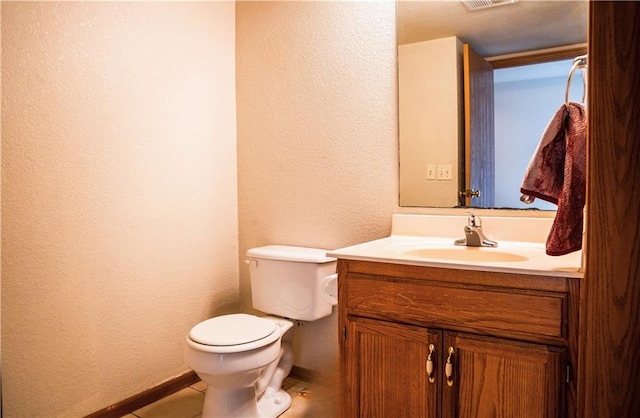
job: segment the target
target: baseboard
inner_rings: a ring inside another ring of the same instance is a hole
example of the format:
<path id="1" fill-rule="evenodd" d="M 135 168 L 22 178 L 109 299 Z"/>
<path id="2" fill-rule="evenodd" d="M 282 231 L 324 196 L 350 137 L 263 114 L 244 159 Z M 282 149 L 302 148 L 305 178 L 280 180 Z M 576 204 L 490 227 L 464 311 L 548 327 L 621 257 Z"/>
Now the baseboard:
<path id="1" fill-rule="evenodd" d="M 112 405 L 88 415 L 84 418 L 119 418 L 165 397 L 199 381 L 199 377 L 192 370 L 177 377 L 162 383 L 159 385 Z"/>
<path id="2" fill-rule="evenodd" d="M 189 371 L 184 374 L 124 400 L 88 415 L 84 418 L 119 418 L 165 397 L 201 380 L 194 371 Z M 289 375 L 293 378 L 307 382 L 312 382 L 318 379 L 318 374 L 312 370 L 300 367 L 294 365 Z"/>
<path id="3" fill-rule="evenodd" d="M 319 377 L 318 373 L 312 370 L 297 366 L 293 365 L 291 370 L 289 376 L 296 379 L 311 383 L 317 381 Z"/>

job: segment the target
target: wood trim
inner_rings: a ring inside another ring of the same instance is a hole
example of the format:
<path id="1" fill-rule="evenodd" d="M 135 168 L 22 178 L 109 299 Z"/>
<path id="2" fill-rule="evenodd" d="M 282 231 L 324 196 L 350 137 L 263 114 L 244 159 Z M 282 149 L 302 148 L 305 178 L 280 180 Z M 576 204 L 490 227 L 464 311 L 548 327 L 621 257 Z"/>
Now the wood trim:
<path id="1" fill-rule="evenodd" d="M 463 75 L 464 111 L 464 185 L 462 190 L 471 190 L 471 134 L 470 130 L 471 120 L 471 111 L 470 113 L 471 103 L 470 66 L 469 60 L 470 46 L 467 44 L 463 44 Z M 464 201 L 460 198 L 460 204 L 468 207 L 471 206 L 471 196 L 464 195 Z"/>
<path id="2" fill-rule="evenodd" d="M 581 287 L 579 372 L 578 377 L 578 416 L 586 418 L 640 416 L 640 266 L 640 246 L 637 241 L 640 234 L 640 81 L 640 32 L 637 27 L 640 20 L 640 1 L 594 1 L 589 3 L 589 90 L 587 212 L 586 273 Z"/>
<path id="3" fill-rule="evenodd" d="M 162 383 L 159 385 L 119 402 L 88 415 L 84 418 L 118 418 L 130 413 L 159 400 L 180 390 L 200 381 L 200 379 L 194 371 L 189 371 L 182 375 Z M 318 374 L 312 370 L 300 367 L 294 365 L 289 376 L 293 378 L 307 382 L 312 382 L 318 380 Z"/>
<path id="4" fill-rule="evenodd" d="M 531 51 L 519 54 L 491 57 L 486 59 L 492 64 L 495 69 L 528 65 L 567 59 L 572 59 L 576 57 L 587 53 L 587 46 L 579 45 L 567 48 L 559 49 L 547 49 L 536 51 Z"/>
<path id="5" fill-rule="evenodd" d="M 194 371 L 190 371 L 131 397 L 88 415 L 84 418 L 118 418 L 123 416 L 163 398 L 201 380 Z"/>

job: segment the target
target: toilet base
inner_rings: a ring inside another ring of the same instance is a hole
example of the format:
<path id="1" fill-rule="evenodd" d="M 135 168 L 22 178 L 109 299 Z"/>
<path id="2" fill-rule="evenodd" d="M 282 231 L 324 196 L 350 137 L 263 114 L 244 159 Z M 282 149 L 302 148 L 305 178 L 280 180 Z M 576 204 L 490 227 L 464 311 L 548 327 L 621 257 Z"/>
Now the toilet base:
<path id="1" fill-rule="evenodd" d="M 268 398 L 263 397 L 258 400 L 257 405 L 258 410 L 261 417 L 270 418 L 274 418 L 279 416 L 287 410 L 291 405 L 291 397 L 287 392 L 281 389 L 275 395 Z"/>
<path id="2" fill-rule="evenodd" d="M 290 407 L 292 402 L 289 394 L 285 391 L 281 389 L 273 395 L 268 397 L 263 396 L 256 401 L 255 391 L 251 388 L 245 388 L 234 391 L 233 395 L 226 390 L 222 391 L 216 390 L 212 387 L 208 386 L 206 392 L 204 405 L 202 414 L 202 418 L 276 418 L 286 411 Z"/>

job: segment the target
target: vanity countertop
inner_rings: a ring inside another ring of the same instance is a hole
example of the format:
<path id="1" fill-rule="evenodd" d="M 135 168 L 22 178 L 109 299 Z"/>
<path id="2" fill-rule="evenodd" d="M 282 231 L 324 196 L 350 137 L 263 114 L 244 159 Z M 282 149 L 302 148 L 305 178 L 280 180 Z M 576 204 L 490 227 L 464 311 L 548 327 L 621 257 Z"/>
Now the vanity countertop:
<path id="1" fill-rule="evenodd" d="M 327 256 L 343 259 L 469 270 L 473 270 L 579 278 L 583 277 L 582 262 L 582 250 L 561 256 L 548 256 L 545 251 L 544 239 L 552 220 L 543 220 L 534 218 L 529 225 L 526 218 L 515 219 L 509 217 L 504 225 L 499 219 L 482 218 L 494 229 L 487 228 L 485 232 L 489 238 L 498 240 L 498 247 L 474 247 L 456 246 L 452 243 L 462 235 L 462 231 L 466 221 L 466 216 L 394 215 L 392 222 L 392 234 L 387 237 L 327 252 Z M 524 237 L 527 241 L 513 240 L 514 237 Z M 456 230 L 460 231 L 459 236 L 454 235 Z"/>

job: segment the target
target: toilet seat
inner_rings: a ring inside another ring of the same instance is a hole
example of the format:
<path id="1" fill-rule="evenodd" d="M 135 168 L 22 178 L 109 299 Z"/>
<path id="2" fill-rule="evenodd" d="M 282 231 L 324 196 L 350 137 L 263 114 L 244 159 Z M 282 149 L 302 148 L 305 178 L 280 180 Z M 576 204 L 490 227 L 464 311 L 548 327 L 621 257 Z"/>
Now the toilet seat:
<path id="1" fill-rule="evenodd" d="M 279 339 L 281 335 L 280 329 L 276 323 L 272 320 L 246 314 L 230 314 L 212 318 L 199 323 L 190 330 L 188 337 L 191 343 L 199 345 L 203 351 L 222 353 L 227 353 L 247 351 L 265 346 Z"/>

